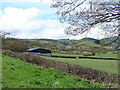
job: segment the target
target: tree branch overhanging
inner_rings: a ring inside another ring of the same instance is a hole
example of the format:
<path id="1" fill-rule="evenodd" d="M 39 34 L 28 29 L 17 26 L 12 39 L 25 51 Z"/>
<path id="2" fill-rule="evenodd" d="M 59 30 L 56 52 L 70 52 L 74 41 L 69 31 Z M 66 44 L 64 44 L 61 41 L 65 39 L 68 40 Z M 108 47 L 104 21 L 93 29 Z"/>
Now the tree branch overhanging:
<path id="1" fill-rule="evenodd" d="M 57 8 L 58 9 L 58 12 L 57 13 L 59 17 L 61 22 L 67 22 L 69 26 L 66 29 L 67 34 L 71 34 L 71 35 L 78 35 L 78 34 L 83 34 L 84 32 L 88 32 L 93 27 L 97 26 L 98 25 L 102 27 L 102 24 L 105 23 L 106 25 L 109 24 L 110 22 L 111 26 L 107 28 L 104 24 L 104 28 L 107 29 L 105 30 L 106 33 L 106 30 L 108 30 L 108 32 L 111 32 L 111 30 L 109 30 L 110 27 L 115 26 L 114 24 L 116 24 L 116 27 L 117 29 L 114 30 L 116 32 L 118 30 L 118 27 L 117 27 L 118 22 L 120 20 L 120 13 L 119 10 L 120 10 L 120 1 L 119 2 L 110 2 L 108 1 L 108 2 L 93 2 L 88 0 L 83 0 L 81 1 L 81 0 L 59 0 L 59 2 L 55 3 L 52 5 L 53 8 Z M 83 7 L 83 4 L 85 4 L 86 3 L 86 7 Z M 113 33 L 110 34 L 112 35 Z M 113 24 L 113 22 L 115 23 Z M 70 1 L 72 1 L 70 2 Z M 57 0 L 56 0 L 57 1 Z M 89 4 L 88 3 L 89 3 Z M 115 30 L 116 30 L 116 31 Z M 119 36 L 119 35 L 118 35 Z M 118 39 L 118 38 L 117 38 Z M 114 42 L 114 41 L 113 41 Z M 111 43 L 112 43 L 112 42 Z"/>

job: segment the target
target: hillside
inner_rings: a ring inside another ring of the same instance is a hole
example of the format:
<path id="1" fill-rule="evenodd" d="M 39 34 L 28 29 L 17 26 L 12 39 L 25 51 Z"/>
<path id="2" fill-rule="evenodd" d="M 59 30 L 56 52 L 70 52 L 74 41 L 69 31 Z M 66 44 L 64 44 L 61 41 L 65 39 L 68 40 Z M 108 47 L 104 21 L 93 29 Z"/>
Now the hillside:
<path id="1" fill-rule="evenodd" d="M 104 38 L 100 40 L 103 41 L 107 43 L 111 43 L 109 42 L 115 41 L 110 45 L 112 46 L 116 46 L 118 42 L 118 41 L 119 40 L 113 41 L 117 38 L 117 36 L 114 36 L 110 38 Z"/>
<path id="2" fill-rule="evenodd" d="M 83 40 L 88 40 L 95 41 L 99 39 L 89 38 L 91 37 L 85 37 L 87 38 L 83 38 Z"/>
<path id="3" fill-rule="evenodd" d="M 105 49 L 111 50 L 110 46 L 105 47 L 101 47 L 101 45 L 99 44 L 93 43 L 98 39 L 90 38 L 85 38 L 80 40 L 76 40 L 62 39 L 55 40 L 53 39 L 16 39 L 6 38 L 8 39 L 4 39 L 3 42 L 3 49 L 9 49 L 13 51 L 21 52 L 25 52 L 27 49 L 32 48 L 39 48 L 48 49 L 52 51 L 54 53 L 60 53 L 75 54 L 82 54 L 87 52 L 89 53 L 93 53 L 93 52 L 95 53 L 100 51 L 98 50 L 107 50 Z"/>
<path id="4" fill-rule="evenodd" d="M 94 83 L 90 84 L 84 79 L 82 79 L 77 76 L 73 75 L 63 72 L 55 70 L 42 68 L 43 67 L 37 67 L 32 65 L 32 64 L 24 62 L 18 59 L 9 57 L 4 55 L 2 55 L 2 59 L 3 63 L 2 68 L 3 73 L 2 73 L 3 75 L 2 88 L 100 88 L 105 87 L 108 85 L 98 83 Z"/>

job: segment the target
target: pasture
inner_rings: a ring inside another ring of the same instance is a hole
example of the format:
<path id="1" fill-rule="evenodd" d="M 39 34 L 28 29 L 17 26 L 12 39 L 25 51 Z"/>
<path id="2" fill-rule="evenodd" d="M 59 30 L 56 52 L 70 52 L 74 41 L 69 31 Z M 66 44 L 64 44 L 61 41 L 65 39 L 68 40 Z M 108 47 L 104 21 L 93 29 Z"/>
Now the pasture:
<path id="1" fill-rule="evenodd" d="M 18 59 L 10 57 L 3 55 L 2 56 L 2 77 L 3 75 L 2 84 L 2 88 L 98 88 L 107 87 L 107 85 L 106 84 L 96 83 L 93 82 L 92 84 L 88 83 L 86 80 L 77 76 L 73 75 L 63 72 L 55 70 L 42 68 L 43 67 L 38 67 L 33 65 L 29 63 L 24 62 Z"/>
<path id="2" fill-rule="evenodd" d="M 98 53 L 95 55 L 88 56 L 88 57 L 92 57 L 103 58 L 116 58 L 117 60 L 118 56 L 118 51 L 109 51 L 103 54 L 103 53 L 98 54 Z M 54 56 L 72 56 L 76 57 L 83 56 L 82 54 L 66 54 L 56 53 L 51 54 Z"/>
<path id="3" fill-rule="evenodd" d="M 89 67 L 100 70 L 108 72 L 110 72 L 118 74 L 118 61 L 116 60 L 109 60 L 95 59 L 90 59 L 78 58 L 74 59 L 70 58 L 66 58 L 52 57 L 44 57 L 46 58 L 55 60 L 65 62 L 71 64 L 76 64 L 82 66 Z M 114 55 L 112 52 L 107 52 L 109 53 L 99 55 L 91 56 L 93 57 L 97 57 L 100 58 L 98 57 L 107 58 L 117 58 L 117 54 Z M 73 56 L 78 57 L 82 55 L 72 54 L 74 55 L 70 54 L 52 54 L 55 56 Z"/>

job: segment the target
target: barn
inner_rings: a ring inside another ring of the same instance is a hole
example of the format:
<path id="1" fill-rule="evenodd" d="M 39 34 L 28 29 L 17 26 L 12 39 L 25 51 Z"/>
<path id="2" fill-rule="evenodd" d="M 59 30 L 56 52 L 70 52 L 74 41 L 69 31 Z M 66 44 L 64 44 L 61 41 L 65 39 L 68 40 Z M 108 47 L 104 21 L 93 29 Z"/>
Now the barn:
<path id="1" fill-rule="evenodd" d="M 38 48 L 32 48 L 27 50 L 29 54 L 38 55 L 48 56 L 51 57 L 51 50 L 44 49 Z"/>

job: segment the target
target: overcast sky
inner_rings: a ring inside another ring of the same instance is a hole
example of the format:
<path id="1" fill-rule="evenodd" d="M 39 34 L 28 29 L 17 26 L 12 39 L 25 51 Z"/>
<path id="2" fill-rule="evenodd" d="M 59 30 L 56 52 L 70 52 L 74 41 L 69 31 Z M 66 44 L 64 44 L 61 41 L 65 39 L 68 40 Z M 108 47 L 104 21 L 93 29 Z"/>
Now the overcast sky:
<path id="1" fill-rule="evenodd" d="M 52 2 L 51 0 L 1 0 L 0 2 L 0 6 L 3 6 L 1 7 L 0 8 L 0 29 L 11 33 L 10 37 L 19 38 L 23 38 L 27 39 L 34 38 L 39 38 L 56 39 L 80 39 L 86 36 L 86 34 L 82 35 L 74 36 L 76 37 L 69 36 L 64 33 L 64 27 L 60 24 L 56 14 L 55 13 L 57 10 L 53 8 L 50 8 L 50 6 Z M 102 38 L 103 36 L 98 33 L 101 31 L 101 30 L 97 28 L 93 28 L 89 34 L 88 33 L 87 37 L 90 37 L 98 39 Z"/>

